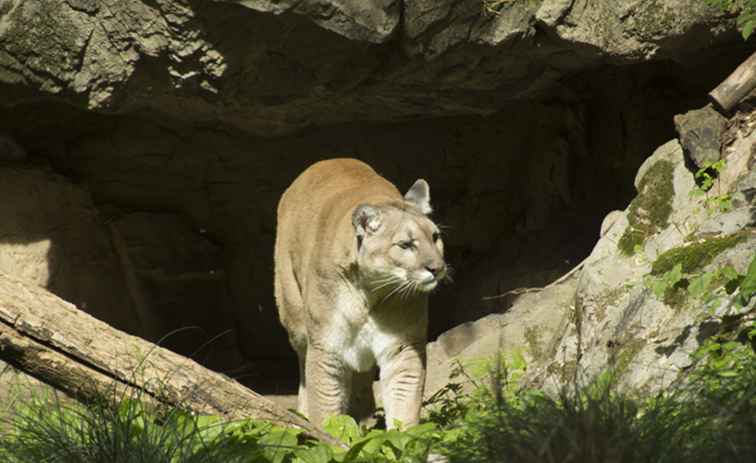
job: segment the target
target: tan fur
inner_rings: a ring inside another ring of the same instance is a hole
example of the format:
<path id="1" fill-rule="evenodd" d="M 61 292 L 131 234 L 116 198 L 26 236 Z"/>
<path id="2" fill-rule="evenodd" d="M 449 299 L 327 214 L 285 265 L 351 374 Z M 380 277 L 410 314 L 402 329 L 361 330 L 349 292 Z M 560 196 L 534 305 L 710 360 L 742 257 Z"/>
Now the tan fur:
<path id="1" fill-rule="evenodd" d="M 299 357 L 300 367 L 299 411 L 319 425 L 326 416 L 349 412 L 350 398 L 358 380 L 369 383 L 373 369 L 379 367 L 388 426 L 393 426 L 396 419 L 409 426 L 418 423 L 425 373 L 425 347 L 427 335 L 427 295 L 447 273 L 437 226 L 424 214 L 430 211 L 428 185 L 420 179 L 403 198 L 397 188 L 364 163 L 353 159 L 335 159 L 316 163 L 300 175 L 284 193 L 279 203 L 275 259 L 275 294 L 281 320 Z"/>

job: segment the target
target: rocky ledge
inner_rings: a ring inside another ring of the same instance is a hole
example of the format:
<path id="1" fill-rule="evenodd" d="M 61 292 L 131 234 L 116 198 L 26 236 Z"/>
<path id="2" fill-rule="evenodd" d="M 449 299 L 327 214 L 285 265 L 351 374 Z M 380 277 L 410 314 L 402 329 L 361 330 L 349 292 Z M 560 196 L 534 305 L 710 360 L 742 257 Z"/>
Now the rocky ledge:
<path id="1" fill-rule="evenodd" d="M 667 60 L 691 63 L 718 57 L 741 42 L 735 32 L 733 18 L 699 0 L 346 0 L 63 0 L 0 0 L 0 100 L 4 106 L 51 98 L 101 113 L 155 112 L 193 123 L 226 124 L 262 136 L 280 135 L 308 127 L 355 121 L 400 121 L 408 118 L 493 113 L 511 101 L 574 97 L 566 80 L 602 65 Z"/>

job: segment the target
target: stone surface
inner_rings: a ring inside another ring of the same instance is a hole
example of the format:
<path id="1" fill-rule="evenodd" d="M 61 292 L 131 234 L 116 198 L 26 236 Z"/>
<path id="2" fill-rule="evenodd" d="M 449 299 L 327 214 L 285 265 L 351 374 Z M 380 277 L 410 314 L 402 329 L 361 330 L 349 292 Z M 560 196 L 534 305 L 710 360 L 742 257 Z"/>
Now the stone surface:
<path id="1" fill-rule="evenodd" d="M 680 137 L 680 142 L 685 152 L 698 168 L 719 161 L 722 142 L 721 137 L 725 123 L 725 118 L 710 106 L 691 111 L 674 117 L 676 129 Z"/>
<path id="2" fill-rule="evenodd" d="M 715 47 L 725 47 L 736 59 L 747 50 L 734 30 L 734 21 L 699 0 L 512 1 L 484 0 L 306 0 L 302 1 L 240 0 L 109 0 L 105 1 L 1 0 L 0 5 L 0 96 L 5 107 L 48 98 L 102 113 L 122 113 L 149 110 L 194 124 L 220 123 L 262 136 L 276 136 L 310 127 L 355 121 L 384 121 L 437 116 L 491 114 L 513 101 L 573 96 L 563 82 L 578 73 L 591 71 L 607 61 L 624 64 L 673 59 L 683 63 L 713 62 L 727 56 Z"/>
<path id="3" fill-rule="evenodd" d="M 574 0 L 552 0 L 542 2 L 536 13 L 536 19 L 541 22 L 550 27 L 556 26 L 569 12 L 574 3 Z"/>
<path id="4" fill-rule="evenodd" d="M 428 361 L 434 371 L 428 380 L 430 395 L 445 384 L 456 362 L 464 364 L 489 357 L 502 350 L 507 355 L 523 349 L 528 363 L 528 382 L 556 391 L 576 376 L 582 383 L 609 369 L 616 373 L 622 385 L 654 392 L 668 387 L 692 361 L 689 355 L 729 316 L 729 323 L 754 315 L 756 299 L 744 308 L 733 304 L 734 296 L 715 286 L 707 289 L 704 296 L 691 293 L 687 289 L 667 288 L 662 298 L 650 288 L 663 275 L 656 270 L 662 259 L 692 259 L 696 266 L 683 265 L 683 278 L 686 285 L 702 275 L 730 267 L 742 275 L 756 254 L 756 211 L 747 204 L 732 210 L 711 199 L 744 195 L 751 172 L 747 163 L 738 161 L 751 155 L 750 130 L 737 130 L 726 152 L 726 165 L 722 177 L 707 194 L 692 194 L 697 187 L 691 171 L 687 168 L 681 145 L 676 139 L 660 147 L 639 168 L 635 184 L 640 190 L 648 181 L 648 176 L 659 175 L 655 166 L 665 162 L 672 166 L 671 176 L 665 177 L 673 194 L 665 200 L 672 206 L 667 224 L 646 237 L 629 256 L 617 245 L 630 224 L 631 206 L 618 216 L 616 211 L 607 216 L 600 238 L 579 272 L 564 282 L 541 291 L 520 296 L 507 312 L 452 329 L 428 346 Z M 706 258 L 688 257 L 701 255 L 702 249 L 718 249 Z M 540 342 L 533 342 L 533 327 Z"/>
<path id="5" fill-rule="evenodd" d="M 21 161 L 25 159 L 27 155 L 24 149 L 11 137 L 0 134 L 0 161 Z"/>
<path id="6" fill-rule="evenodd" d="M 492 314 L 474 322 L 469 322 L 458 326 L 444 333 L 427 346 L 428 366 L 428 374 L 426 379 L 425 396 L 429 398 L 447 384 L 458 359 L 465 368 L 466 362 L 484 359 L 499 351 L 509 356 L 515 352 L 522 353 L 528 363 L 537 364 L 553 357 L 558 354 L 550 340 L 565 328 L 571 309 L 569 302 L 575 291 L 577 280 L 573 278 L 539 292 L 522 295 L 504 314 Z"/>
<path id="7" fill-rule="evenodd" d="M 113 228 L 129 261 L 126 271 L 130 272 L 138 294 L 140 318 L 150 324 L 144 328 L 151 339 L 161 339 L 161 345 L 181 354 L 202 359 L 204 364 L 216 369 L 224 370 L 238 366 L 241 360 L 237 346 L 237 328 L 232 312 L 221 248 L 205 238 L 206 229 L 193 230 L 190 222 L 176 213 L 128 213 L 113 221 Z"/>
<path id="8" fill-rule="evenodd" d="M 377 43 L 382 43 L 388 40 L 400 24 L 401 6 L 402 2 L 395 0 L 289 0 L 281 1 L 259 0 L 213 0 L 239 4 L 253 10 L 266 13 L 280 14 L 290 12 L 302 15 L 324 28 L 353 40 Z"/>
<path id="9" fill-rule="evenodd" d="M 756 227 L 756 207 L 743 207 L 725 213 L 719 214 L 702 223 L 698 230 L 700 233 L 717 234 L 732 234 L 745 228 L 751 228 Z"/>
<path id="10" fill-rule="evenodd" d="M 687 278 L 728 265 L 743 273 L 756 250 L 756 231 L 749 220 L 737 220 L 740 214 L 724 213 L 705 206 L 705 197 L 690 195 L 694 187 L 693 174 L 686 168 L 680 144 L 673 142 L 662 147 L 646 162 L 645 167 L 661 161 L 674 162 L 672 210 L 667 227 L 647 239 L 639 254 L 624 257 L 615 245 L 623 231 L 620 220 L 599 242 L 582 270 L 574 301 L 580 320 L 579 326 L 558 335 L 558 351 L 567 353 L 565 359 L 556 358 L 538 371 L 539 380 L 548 382 L 549 373 L 575 369 L 575 356 L 580 355 L 580 372 L 586 378 L 593 377 L 610 366 L 617 371 L 625 385 L 655 390 L 666 387 L 690 363 L 689 354 L 701 343 L 702 337 L 697 335 L 705 321 L 710 322 L 713 309 L 690 295 L 682 301 L 659 300 L 648 287 L 652 263 L 664 252 L 684 248 L 702 240 L 716 239 L 710 235 L 713 223 L 729 224 L 717 230 L 721 236 L 744 233 L 744 241 L 703 268 L 693 270 Z M 639 170 L 639 178 L 651 170 L 643 167 Z M 748 171 L 740 171 L 742 177 Z"/>
<path id="11" fill-rule="evenodd" d="M 104 219 L 95 208 L 88 193 L 73 184 L 67 179 L 44 168 L 26 166 L 6 167 L 0 166 L 0 265 L 0 272 L 12 275 L 30 284 L 42 287 L 71 302 L 81 309 L 102 320 L 135 334 L 143 334 L 144 327 L 132 307 L 131 300 L 123 279 L 120 264 Z"/>

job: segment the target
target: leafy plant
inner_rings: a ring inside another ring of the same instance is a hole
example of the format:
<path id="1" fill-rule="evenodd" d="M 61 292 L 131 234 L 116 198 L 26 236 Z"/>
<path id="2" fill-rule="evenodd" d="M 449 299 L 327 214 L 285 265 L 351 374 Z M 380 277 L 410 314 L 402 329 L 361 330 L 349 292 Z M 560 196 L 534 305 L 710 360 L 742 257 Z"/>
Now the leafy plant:
<path id="1" fill-rule="evenodd" d="M 219 418 L 194 415 L 179 409 L 148 406 L 133 397 L 114 404 L 66 405 L 54 398 L 26 401 L 18 408 L 9 429 L 0 440 L 0 461 L 15 463 L 343 463 L 425 463 L 431 448 L 448 455 L 451 461 L 470 462 L 554 463 L 567 461 L 602 462 L 610 461 L 667 463 L 697 461 L 751 462 L 756 455 L 755 426 L 756 370 L 753 347 L 756 342 L 756 327 L 752 324 L 746 329 L 712 338 L 696 354 L 697 363 L 689 384 L 647 398 L 619 389 L 612 373 L 604 373 L 585 387 L 573 382 L 564 385 L 560 393 L 552 396 L 519 384 L 527 367 L 521 355 L 502 355 L 456 368 L 460 387 L 447 388 L 431 421 L 406 430 L 364 429 L 348 416 L 331 417 L 323 427 L 344 442 L 347 448 L 335 447 L 303 435 L 302 431 L 255 420 L 224 422 Z"/>
<path id="2" fill-rule="evenodd" d="M 756 25 L 756 0 L 705 0 L 708 5 L 716 7 L 723 11 L 738 13 L 736 21 L 739 28 L 744 39 L 748 39 L 752 34 Z"/>
<path id="3" fill-rule="evenodd" d="M 97 463 L 102 462 L 129 463 L 133 462 L 190 463 L 224 459 L 231 463 L 244 461 L 228 454 L 222 446 L 214 446 L 210 444 L 219 432 L 219 418 L 198 417 L 176 408 L 165 413 L 156 409 L 150 409 L 137 399 L 125 399 L 117 404 L 102 402 L 86 406 L 63 402 L 56 396 L 35 398 L 17 408 L 9 430 L 0 439 L 0 454 L 7 463 L 63 462 L 68 463 Z"/>
<path id="4" fill-rule="evenodd" d="M 149 407 L 135 397 L 113 402 L 107 401 L 85 405 L 60 401 L 58 396 L 34 398 L 17 407 L 6 432 L 0 436 L 0 461 L 12 463 L 293 463 L 424 462 L 431 448 L 441 438 L 436 424 L 428 423 L 402 431 L 392 430 L 364 430 L 349 416 L 334 416 L 325 423 L 324 429 L 345 443 L 348 448 L 334 446 L 305 436 L 301 430 L 279 426 L 266 421 L 250 420 L 227 422 L 218 417 L 196 415 L 178 408 Z"/>
<path id="5" fill-rule="evenodd" d="M 452 461 L 471 462 L 553 463 L 566 461 L 597 462 L 675 462 L 708 461 L 749 462 L 756 456 L 756 443 L 752 440 L 753 423 L 752 404 L 735 398 L 755 395 L 756 383 L 741 382 L 728 375 L 722 376 L 723 386 L 733 394 L 699 394 L 701 377 L 694 377 L 695 387 L 685 385 L 645 398 L 630 391 L 621 391 L 611 371 L 603 373 L 593 382 L 583 386 L 573 383 L 564 384 L 559 394 L 551 396 L 539 391 L 518 386 L 512 396 L 502 392 L 513 389 L 506 385 L 507 379 L 495 371 L 490 371 L 490 385 L 467 394 L 462 402 L 465 412 L 452 422 L 442 427 L 441 446 Z M 710 372 L 702 370 L 701 374 L 704 379 Z"/>
<path id="6" fill-rule="evenodd" d="M 756 256 L 755 254 L 739 285 L 740 289 L 738 300 L 739 303 L 744 306 L 748 304 L 751 298 L 756 295 Z"/>
<path id="7" fill-rule="evenodd" d="M 696 181 L 697 187 L 690 192 L 691 196 L 706 196 L 704 203 L 706 208 L 710 212 L 726 212 L 732 209 L 732 199 L 731 195 L 727 193 L 717 194 L 709 194 L 716 182 L 720 174 L 726 165 L 726 162 L 723 158 L 715 162 L 707 162 L 693 175 Z"/>
<path id="8" fill-rule="evenodd" d="M 653 292 L 658 299 L 664 299 L 666 294 L 683 280 L 682 264 L 678 262 L 673 269 L 656 278 L 649 278 L 647 281 L 647 285 Z"/>
<path id="9" fill-rule="evenodd" d="M 684 273 L 682 262 L 677 262 L 672 269 L 660 275 L 648 275 L 645 280 L 646 286 L 652 290 L 657 299 L 662 300 L 667 304 L 673 307 L 681 306 L 688 298 L 701 301 L 706 308 L 726 294 L 732 294 L 740 288 L 740 294 L 735 302 L 741 305 L 746 305 L 741 300 L 744 293 L 742 286 L 746 276 L 739 274 L 731 264 L 705 272 Z M 746 290 L 749 299 L 751 293 Z"/>
<path id="10" fill-rule="evenodd" d="M 691 356 L 697 361 L 696 368 L 692 371 L 691 376 L 699 394 L 711 400 L 718 402 L 724 401 L 736 403 L 738 407 L 756 411 L 756 322 L 750 322 L 732 331 L 724 331 L 707 339 Z M 752 430 L 756 431 L 756 415 L 752 415 L 750 425 Z"/>
<path id="11" fill-rule="evenodd" d="M 691 296 L 698 299 L 703 299 L 718 288 L 723 287 L 727 293 L 732 293 L 739 283 L 742 278 L 732 266 L 729 265 L 724 267 L 720 268 L 691 277 L 690 282 L 687 289 Z"/>
<path id="12" fill-rule="evenodd" d="M 700 193 L 704 193 L 710 190 L 713 186 L 715 181 L 725 166 L 726 162 L 723 158 L 715 162 L 708 161 L 704 163 L 704 165 L 698 169 L 694 175 Z"/>

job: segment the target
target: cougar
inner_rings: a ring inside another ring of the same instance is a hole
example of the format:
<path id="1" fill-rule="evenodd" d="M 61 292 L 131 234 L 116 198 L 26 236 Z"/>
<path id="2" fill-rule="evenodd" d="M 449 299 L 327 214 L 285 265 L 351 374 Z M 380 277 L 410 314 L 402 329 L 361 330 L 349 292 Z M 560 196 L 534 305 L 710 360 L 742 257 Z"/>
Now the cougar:
<path id="1" fill-rule="evenodd" d="M 278 205 L 275 251 L 275 295 L 280 319 L 298 356 L 300 376 L 297 410 L 318 426 L 329 415 L 349 413 L 350 399 L 359 377 L 372 381 L 377 366 L 379 373 L 387 427 L 396 427 L 398 423 L 410 426 L 418 423 L 424 387 L 429 295 L 447 274 L 440 229 L 428 216 L 431 212 L 429 184 L 419 178 L 403 197 L 394 185 L 379 175 L 368 164 L 352 159 L 333 159 L 316 163 L 304 171 L 283 194 Z"/>

